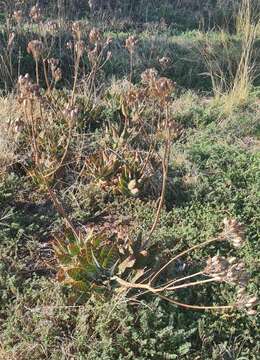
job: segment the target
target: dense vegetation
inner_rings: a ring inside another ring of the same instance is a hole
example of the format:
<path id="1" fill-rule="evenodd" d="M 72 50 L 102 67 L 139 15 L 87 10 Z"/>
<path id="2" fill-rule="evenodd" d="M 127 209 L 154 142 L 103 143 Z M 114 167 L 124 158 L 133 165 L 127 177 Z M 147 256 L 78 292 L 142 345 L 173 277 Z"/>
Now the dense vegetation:
<path id="1" fill-rule="evenodd" d="M 259 3 L 247 0 L 177 0 L 47 1 L 12 1 L 1 1 L 0 64 L 0 205 L 0 359 L 28 360 L 49 359 L 105 360 L 130 359 L 146 360 L 175 359 L 257 359 L 259 355 L 258 287 L 259 245 L 259 202 L 260 182 L 259 129 L 260 107 L 259 74 L 260 42 Z"/>

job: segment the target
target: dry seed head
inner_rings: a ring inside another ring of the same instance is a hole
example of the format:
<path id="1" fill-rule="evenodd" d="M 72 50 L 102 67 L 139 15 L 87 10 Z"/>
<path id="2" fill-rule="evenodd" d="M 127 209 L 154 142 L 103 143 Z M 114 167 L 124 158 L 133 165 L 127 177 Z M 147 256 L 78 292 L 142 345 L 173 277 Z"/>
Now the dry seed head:
<path id="1" fill-rule="evenodd" d="M 239 248 L 244 245 L 245 241 L 244 234 L 244 230 L 242 224 L 236 221 L 238 220 L 234 219 L 229 219 L 225 218 L 223 222 L 224 224 L 224 230 L 221 235 L 221 236 L 224 240 L 228 240 L 235 248 Z"/>
<path id="2" fill-rule="evenodd" d="M 125 100 L 127 105 L 129 106 L 134 105 L 140 103 L 144 100 L 145 95 L 143 91 L 133 87 L 132 88 L 128 90 L 125 96 Z"/>
<path id="3" fill-rule="evenodd" d="M 89 40 L 91 44 L 96 44 L 100 42 L 101 40 L 101 36 L 100 31 L 96 28 L 94 28 L 90 31 L 89 36 Z"/>
<path id="4" fill-rule="evenodd" d="M 53 80 L 56 82 L 60 81 L 62 78 L 62 71 L 60 67 L 59 68 L 59 63 L 60 63 L 59 59 L 51 58 L 49 59 L 48 60 L 48 64 L 50 67 Z"/>
<path id="5" fill-rule="evenodd" d="M 159 63 L 163 69 L 165 69 L 170 65 L 170 61 L 169 57 L 163 56 L 165 57 L 163 57 L 159 59 Z"/>
<path id="6" fill-rule="evenodd" d="M 133 35 L 129 36 L 126 40 L 125 45 L 126 49 L 130 52 L 128 53 L 133 53 L 136 46 L 138 42 L 138 39 L 134 36 Z"/>
<path id="7" fill-rule="evenodd" d="M 228 270 L 225 275 L 225 281 L 229 283 L 238 284 L 241 286 L 245 286 L 247 285 L 250 278 L 249 274 L 246 271 L 245 264 L 241 261 L 239 262 L 234 264 L 230 266 Z"/>
<path id="8" fill-rule="evenodd" d="M 237 284 L 241 286 L 245 286 L 249 280 L 249 276 L 245 269 L 245 265 L 242 261 L 236 262 L 236 259 L 234 257 L 230 258 L 226 258 L 219 256 L 215 256 L 212 258 L 208 258 L 206 266 L 203 271 L 204 273 L 213 277 L 217 281 L 224 281 L 228 283 Z"/>
<path id="9" fill-rule="evenodd" d="M 23 19 L 23 14 L 21 10 L 16 10 L 18 11 L 14 11 L 13 16 L 12 16 L 19 25 L 22 21 Z"/>
<path id="10" fill-rule="evenodd" d="M 33 6 L 30 11 L 30 16 L 33 21 L 37 23 L 40 22 L 41 18 L 42 18 L 41 9 L 38 4 L 34 6 Z"/>
<path id="11" fill-rule="evenodd" d="M 216 277 L 220 278 L 220 274 L 227 271 L 229 266 L 229 263 L 227 259 L 223 257 L 219 256 L 214 256 L 213 258 L 209 258 L 207 261 L 206 266 L 203 271 L 206 274 L 210 275 L 215 278 Z"/>
<path id="12" fill-rule="evenodd" d="M 174 88 L 174 84 L 170 79 L 163 77 L 162 77 L 155 81 L 155 96 L 156 94 L 159 98 L 163 98 L 165 99 L 170 96 Z"/>
<path id="13" fill-rule="evenodd" d="M 20 75 L 18 81 L 19 88 L 20 92 L 20 98 L 21 100 L 30 99 L 33 97 L 40 97 L 40 89 L 38 85 L 37 84 L 33 84 L 28 74 L 27 74 L 24 76 Z"/>
<path id="14" fill-rule="evenodd" d="M 158 72 L 157 70 L 153 68 L 148 68 L 150 69 L 146 69 L 141 75 L 141 80 L 144 85 L 149 85 L 155 82 L 158 76 Z"/>
<path id="15" fill-rule="evenodd" d="M 258 296 L 252 296 L 247 294 L 245 288 L 241 288 L 238 292 L 237 295 L 237 299 L 236 304 L 237 308 L 242 309 L 244 309 L 248 315 L 256 315 L 257 313 L 257 312 L 254 308 L 258 305 L 259 301 L 257 297 Z"/>
<path id="16" fill-rule="evenodd" d="M 58 30 L 58 23 L 54 21 L 50 20 L 46 22 L 45 25 L 47 31 L 50 32 L 54 32 Z"/>
<path id="17" fill-rule="evenodd" d="M 82 34 L 82 23 L 79 21 L 75 21 L 74 23 L 73 21 L 72 28 L 72 32 L 74 37 L 79 41 L 81 40 Z"/>
<path id="18" fill-rule="evenodd" d="M 51 58 L 47 60 L 48 63 L 51 67 L 51 69 L 54 69 L 58 67 L 60 62 L 59 59 L 53 58 Z"/>
<path id="19" fill-rule="evenodd" d="M 41 57 L 43 50 L 43 43 L 41 41 L 37 40 L 33 40 L 29 42 L 27 46 L 27 52 L 33 56 L 34 60 L 39 60 L 40 56 Z"/>
<path id="20" fill-rule="evenodd" d="M 81 41 L 77 41 L 75 45 L 75 51 L 78 57 L 78 58 L 82 57 L 85 50 L 85 46 L 84 42 L 80 40 Z"/>
<path id="21" fill-rule="evenodd" d="M 56 83 L 57 82 L 60 81 L 62 78 L 62 72 L 61 68 L 57 67 L 59 68 L 54 69 L 52 72 L 52 77 Z"/>

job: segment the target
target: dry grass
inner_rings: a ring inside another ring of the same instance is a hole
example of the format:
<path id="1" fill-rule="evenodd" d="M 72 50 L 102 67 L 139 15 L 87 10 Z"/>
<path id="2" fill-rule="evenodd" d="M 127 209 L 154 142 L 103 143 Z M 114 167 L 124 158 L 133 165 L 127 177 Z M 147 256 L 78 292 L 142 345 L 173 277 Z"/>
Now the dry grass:
<path id="1" fill-rule="evenodd" d="M 4 98 L 0 98 L 0 115 L 1 119 L 0 128 L 0 171 L 2 175 L 5 172 L 7 167 L 11 166 L 16 160 L 16 156 L 15 152 L 16 148 L 16 135 L 19 130 L 18 126 L 19 116 L 20 111 L 19 110 L 17 102 L 13 99 L 12 95 Z"/>
<path id="2" fill-rule="evenodd" d="M 241 50 L 235 66 L 232 60 L 229 56 L 230 52 L 229 50 L 230 45 L 228 35 L 225 31 L 221 30 L 220 33 L 221 45 L 226 56 L 227 67 L 223 67 L 222 59 L 218 58 L 218 55 L 212 55 L 211 44 L 209 40 L 204 55 L 211 79 L 214 93 L 214 102 L 221 106 L 225 114 L 227 115 L 231 113 L 237 108 L 247 104 L 252 87 L 253 82 L 255 78 L 254 49 L 255 40 L 256 40 L 259 29 L 259 19 L 255 18 L 254 7 L 250 0 L 242 0 L 241 5 L 236 16 L 236 33 L 241 43 Z"/>

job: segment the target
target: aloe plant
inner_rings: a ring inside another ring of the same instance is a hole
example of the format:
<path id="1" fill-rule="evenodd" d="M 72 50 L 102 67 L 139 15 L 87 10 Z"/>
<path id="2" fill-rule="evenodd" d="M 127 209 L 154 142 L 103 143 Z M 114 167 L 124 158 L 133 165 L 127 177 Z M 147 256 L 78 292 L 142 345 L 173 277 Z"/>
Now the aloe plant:
<path id="1" fill-rule="evenodd" d="M 111 279 L 114 274 L 118 261 L 118 253 L 116 247 L 109 243 L 103 234 L 96 234 L 92 231 L 85 235 L 68 234 L 63 240 L 56 240 L 53 246 L 59 267 L 57 277 L 60 282 L 67 284 L 84 292 L 85 293 L 94 293 L 92 292 L 104 293 L 108 287 L 109 280 Z"/>

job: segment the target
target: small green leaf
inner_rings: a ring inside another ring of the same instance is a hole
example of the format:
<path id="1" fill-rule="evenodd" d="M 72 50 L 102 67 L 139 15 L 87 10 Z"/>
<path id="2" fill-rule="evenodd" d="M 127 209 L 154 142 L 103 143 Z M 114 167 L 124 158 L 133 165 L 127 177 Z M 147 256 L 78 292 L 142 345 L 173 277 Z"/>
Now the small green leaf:
<path id="1" fill-rule="evenodd" d="M 82 281 L 86 280 L 86 271 L 82 268 L 78 267 L 74 267 L 74 268 L 69 269 L 68 268 L 67 273 L 73 280 L 78 281 Z"/>

